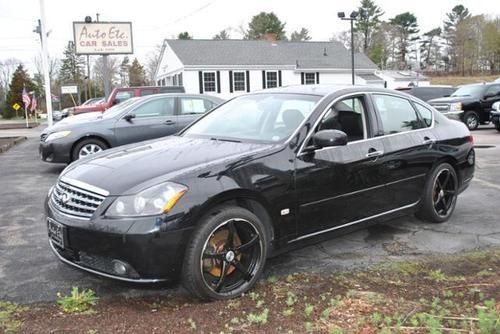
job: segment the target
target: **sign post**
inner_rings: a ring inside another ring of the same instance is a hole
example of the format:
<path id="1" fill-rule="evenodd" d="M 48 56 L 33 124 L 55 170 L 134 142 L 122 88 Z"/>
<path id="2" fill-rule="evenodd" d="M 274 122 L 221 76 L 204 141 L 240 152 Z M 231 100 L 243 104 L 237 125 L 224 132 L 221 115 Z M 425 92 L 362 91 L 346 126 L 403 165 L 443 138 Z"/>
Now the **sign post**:
<path id="1" fill-rule="evenodd" d="M 64 86 L 61 86 L 61 94 L 69 94 L 75 106 L 77 105 L 75 100 L 73 96 L 73 94 L 78 94 L 78 86 L 76 85 L 68 85 Z"/>

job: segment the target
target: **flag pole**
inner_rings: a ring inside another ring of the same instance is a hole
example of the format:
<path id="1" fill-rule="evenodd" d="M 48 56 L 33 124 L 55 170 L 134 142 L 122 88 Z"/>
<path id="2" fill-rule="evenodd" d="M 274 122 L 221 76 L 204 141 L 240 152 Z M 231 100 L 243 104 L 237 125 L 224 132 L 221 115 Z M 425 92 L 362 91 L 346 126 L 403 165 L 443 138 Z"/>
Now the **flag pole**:
<path id="1" fill-rule="evenodd" d="M 52 101 L 50 77 L 48 65 L 48 56 L 47 35 L 46 28 L 45 7 L 44 0 L 40 0 L 41 24 L 41 33 L 42 57 L 42 61 L 44 74 L 45 98 L 47 110 L 48 125 L 52 126 L 53 122 L 52 113 Z"/>
<path id="2" fill-rule="evenodd" d="M 29 124 L 28 115 L 27 108 L 26 105 L 24 109 L 25 111 L 26 127 L 27 128 L 29 128 Z"/>

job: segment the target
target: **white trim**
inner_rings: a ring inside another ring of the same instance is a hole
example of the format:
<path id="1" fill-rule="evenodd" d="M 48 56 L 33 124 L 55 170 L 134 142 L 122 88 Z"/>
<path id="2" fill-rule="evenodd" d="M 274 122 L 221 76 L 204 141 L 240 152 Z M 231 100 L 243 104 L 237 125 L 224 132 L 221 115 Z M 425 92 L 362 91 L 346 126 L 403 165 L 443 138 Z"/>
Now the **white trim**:
<path id="1" fill-rule="evenodd" d="M 217 72 L 215 71 L 202 71 L 202 77 L 203 93 L 207 92 L 210 93 L 216 93 L 217 91 Z M 214 75 L 214 90 L 207 90 L 205 84 L 205 73 L 213 73 Z"/>

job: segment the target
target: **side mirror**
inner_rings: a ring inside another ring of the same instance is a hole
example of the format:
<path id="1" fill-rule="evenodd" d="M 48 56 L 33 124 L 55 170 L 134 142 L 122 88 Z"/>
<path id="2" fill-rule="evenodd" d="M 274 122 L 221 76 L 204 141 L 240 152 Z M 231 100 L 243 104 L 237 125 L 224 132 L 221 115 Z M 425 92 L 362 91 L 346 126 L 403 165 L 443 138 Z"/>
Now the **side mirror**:
<path id="1" fill-rule="evenodd" d="M 348 140 L 347 134 L 345 132 L 338 130 L 322 130 L 315 133 L 313 137 L 313 143 L 316 148 L 330 147 L 335 146 L 343 146 L 347 144 Z"/>
<path id="2" fill-rule="evenodd" d="M 126 115 L 122 118 L 125 120 L 129 122 L 136 117 L 136 115 L 132 113 L 130 113 Z"/>

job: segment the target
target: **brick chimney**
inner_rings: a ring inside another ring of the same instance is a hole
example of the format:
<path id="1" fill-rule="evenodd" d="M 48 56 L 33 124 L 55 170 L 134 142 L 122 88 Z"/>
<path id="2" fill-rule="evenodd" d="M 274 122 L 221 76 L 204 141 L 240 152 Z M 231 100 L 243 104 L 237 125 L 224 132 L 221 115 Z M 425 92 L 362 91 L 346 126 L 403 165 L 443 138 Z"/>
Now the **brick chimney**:
<path id="1" fill-rule="evenodd" d="M 262 37 L 262 39 L 268 42 L 276 42 L 277 40 L 277 33 L 269 32 L 267 33 L 265 33 Z"/>

